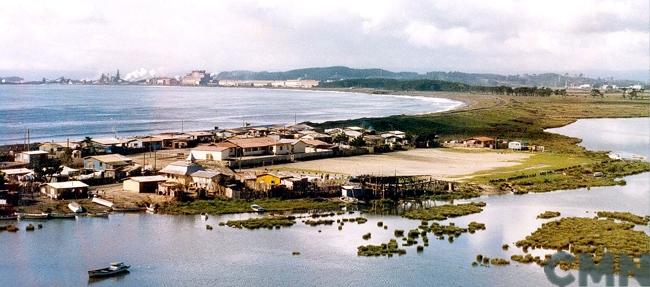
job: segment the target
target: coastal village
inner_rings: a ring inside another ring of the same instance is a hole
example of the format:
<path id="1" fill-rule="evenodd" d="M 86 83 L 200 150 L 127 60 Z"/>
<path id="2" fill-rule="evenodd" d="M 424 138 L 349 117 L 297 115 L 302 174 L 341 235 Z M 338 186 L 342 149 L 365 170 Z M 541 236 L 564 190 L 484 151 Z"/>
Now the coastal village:
<path id="1" fill-rule="evenodd" d="M 405 191 L 414 190 L 413 183 L 421 190 L 424 182 L 439 191 L 454 192 L 453 183 L 440 181 L 430 177 L 414 176 L 369 175 L 355 176 L 347 174 L 305 170 L 278 170 L 273 167 L 281 164 L 329 158 L 350 157 L 440 146 L 476 149 L 498 149 L 543 152 L 544 146 L 530 145 L 525 141 L 499 139 L 483 136 L 440 142 L 435 138 L 420 138 L 398 130 L 381 132 L 356 126 L 342 128 L 320 129 L 304 123 L 290 125 L 246 126 L 238 128 L 183 132 L 171 132 L 124 138 L 92 138 L 22 145 L 23 151 L 11 151 L 4 157 L 13 159 L 0 162 L 0 171 L 4 176 L 4 188 L 0 193 L 6 212 L 1 216 L 12 217 L 11 211 L 31 201 L 52 202 L 67 200 L 97 199 L 105 197 L 105 201 L 93 200 L 95 204 L 108 206 L 115 210 L 137 211 L 163 202 L 214 198 L 247 199 L 278 197 L 283 198 L 326 197 L 348 202 L 373 199 L 403 197 Z M 50 211 L 28 208 L 32 214 L 44 214 Z M 403 181 L 400 192 L 396 181 Z"/>

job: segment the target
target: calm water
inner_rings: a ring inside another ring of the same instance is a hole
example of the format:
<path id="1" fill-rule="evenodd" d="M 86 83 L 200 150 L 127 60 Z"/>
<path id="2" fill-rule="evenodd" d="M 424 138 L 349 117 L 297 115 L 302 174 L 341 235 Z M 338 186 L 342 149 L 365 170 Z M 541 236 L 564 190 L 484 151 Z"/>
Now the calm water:
<path id="1" fill-rule="evenodd" d="M 201 87 L 98 86 L 42 85 L 0 85 L 0 144 L 23 142 L 25 129 L 30 129 L 32 141 L 80 139 L 87 135 L 104 137 L 112 136 L 116 131 L 119 137 L 153 132 L 208 129 L 219 127 L 240 127 L 245 121 L 254 125 L 271 124 L 281 124 L 305 121 L 316 122 L 376 116 L 423 113 L 447 110 L 461 105 L 462 103 L 445 99 L 364 94 L 355 93 L 320 91 Z"/>
<path id="2" fill-rule="evenodd" d="M 500 245 L 522 239 L 545 221 L 534 218 L 544 210 L 559 210 L 563 216 L 591 216 L 597 210 L 626 210 L 641 214 L 650 214 L 650 173 L 627 177 L 627 186 L 585 189 L 538 194 L 494 196 L 479 198 L 488 204 L 483 213 L 449 220 L 463 226 L 472 221 L 486 222 L 487 230 L 463 235 L 452 244 L 430 237 L 430 246 L 419 254 L 409 246 L 406 256 L 370 258 L 356 257 L 356 246 L 364 244 L 385 242 L 392 238 L 394 229 L 413 229 L 419 222 L 398 217 L 369 215 L 367 224 L 345 224 L 342 232 L 335 226 L 309 227 L 300 222 L 292 227 L 279 230 L 240 230 L 217 226 L 218 222 L 232 218 L 242 218 L 250 215 L 212 216 L 208 222 L 216 228 L 212 231 L 205 230 L 205 223 L 193 216 L 168 216 L 141 214 L 113 215 L 108 219 L 83 218 L 76 221 L 46 221 L 43 229 L 30 233 L 21 231 L 16 234 L 0 232 L 0 286 L 76 286 L 90 284 L 98 286 L 254 286 L 530 286 L 550 286 L 541 268 L 535 265 L 514 264 L 503 267 L 470 267 L 477 253 L 507 258 L 519 251 L 515 248 L 503 252 Z M 126 276 L 89 283 L 85 272 L 90 268 L 102 266 L 114 260 L 123 260 L 132 265 L 132 272 Z M 596 133 L 601 123 L 594 121 L 582 131 L 586 134 Z M 383 221 L 389 228 L 385 230 L 376 227 L 376 221 Z M 367 242 L 360 237 L 368 231 L 373 237 Z M 585 145 L 597 144 L 585 136 Z M 301 256 L 291 256 L 292 251 L 301 251 Z M 617 145 L 617 149 L 626 150 L 625 145 Z M 624 126 L 636 124 L 626 120 Z M 632 279 L 630 286 L 638 284 Z"/>

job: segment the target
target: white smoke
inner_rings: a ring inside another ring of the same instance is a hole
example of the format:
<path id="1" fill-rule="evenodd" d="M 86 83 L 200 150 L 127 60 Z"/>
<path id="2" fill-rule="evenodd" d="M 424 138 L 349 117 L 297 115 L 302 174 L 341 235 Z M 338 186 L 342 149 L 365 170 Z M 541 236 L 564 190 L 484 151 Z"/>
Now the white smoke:
<path id="1" fill-rule="evenodd" d="M 156 76 L 157 72 L 153 69 L 148 70 L 144 68 L 139 68 L 139 69 L 132 71 L 128 73 L 124 76 L 124 80 L 129 81 L 137 81 L 145 79 L 148 79 L 153 77 Z"/>

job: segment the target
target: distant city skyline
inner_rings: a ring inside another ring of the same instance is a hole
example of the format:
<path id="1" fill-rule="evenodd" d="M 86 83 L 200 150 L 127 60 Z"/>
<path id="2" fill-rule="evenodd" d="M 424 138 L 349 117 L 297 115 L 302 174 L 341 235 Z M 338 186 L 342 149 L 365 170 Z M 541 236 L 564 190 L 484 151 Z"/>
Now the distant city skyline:
<path id="1" fill-rule="evenodd" d="M 555 72 L 582 73 L 591 77 L 604 77 L 648 81 L 650 64 L 649 9 L 647 1 L 462 1 L 276 1 L 194 1 L 162 4 L 158 1 L 29 1 L 4 2 L 0 14 L 0 59 L 0 76 L 19 76 L 29 80 L 62 76 L 81 79 L 97 79 L 103 73 L 121 70 L 123 78 L 151 76 L 181 76 L 193 69 L 204 69 L 210 72 L 235 70 L 280 71 L 301 68 L 341 65 L 356 68 L 380 68 L 396 71 L 452 71 L 509 74 Z"/>

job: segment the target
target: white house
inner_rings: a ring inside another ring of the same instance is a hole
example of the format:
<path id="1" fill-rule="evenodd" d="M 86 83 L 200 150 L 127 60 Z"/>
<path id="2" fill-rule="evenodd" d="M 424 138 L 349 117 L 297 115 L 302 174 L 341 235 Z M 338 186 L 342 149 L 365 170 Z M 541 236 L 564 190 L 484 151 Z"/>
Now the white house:
<path id="1" fill-rule="evenodd" d="M 518 141 L 510 141 L 508 144 L 508 148 L 514 150 L 521 150 L 522 148 L 522 143 Z"/>
<path id="2" fill-rule="evenodd" d="M 236 145 L 232 143 L 225 142 L 212 145 L 205 145 L 199 146 L 191 150 L 190 154 L 188 157 L 188 159 L 192 157 L 197 160 L 216 161 L 221 161 L 229 159 L 236 156 Z"/>

